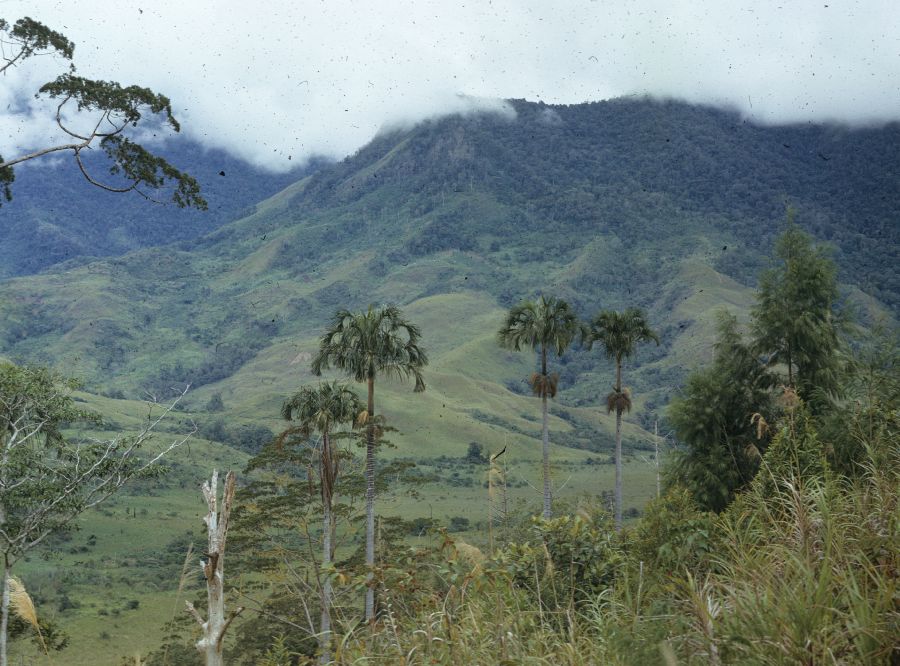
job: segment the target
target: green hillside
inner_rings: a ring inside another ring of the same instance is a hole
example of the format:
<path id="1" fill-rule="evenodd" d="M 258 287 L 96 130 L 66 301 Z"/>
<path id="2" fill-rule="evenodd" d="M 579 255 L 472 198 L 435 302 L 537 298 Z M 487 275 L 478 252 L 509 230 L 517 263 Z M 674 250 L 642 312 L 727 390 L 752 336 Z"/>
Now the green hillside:
<path id="1" fill-rule="evenodd" d="M 713 312 L 725 306 L 743 314 L 751 302 L 750 289 L 783 220 L 786 199 L 798 208 L 798 222 L 832 244 L 849 293 L 867 308 L 896 308 L 897 272 L 885 269 L 897 252 L 899 188 L 895 187 L 899 127 L 854 132 L 827 127 L 765 128 L 748 125 L 730 113 L 680 104 L 620 100 L 564 108 L 515 101 L 516 120 L 489 115 L 427 122 L 410 130 L 383 135 L 338 165 L 326 167 L 257 206 L 255 213 L 199 239 L 2 283 L 0 351 L 11 358 L 52 364 L 84 379 L 91 391 L 140 398 L 145 390 L 161 395 L 171 386 L 192 383 L 195 408 L 221 391 L 230 417 L 271 423 L 282 397 L 309 378 L 306 356 L 333 310 L 387 301 L 401 304 L 422 327 L 432 359 L 425 396 L 412 396 L 404 386 L 387 387 L 383 406 L 400 429 L 401 448 L 426 432 L 430 450 L 457 451 L 470 440 L 489 441 L 499 428 L 533 436 L 538 427 L 520 416 L 535 412 L 524 382 L 532 360 L 499 350 L 492 337 L 505 307 L 543 290 L 567 298 L 587 317 L 601 307 L 643 306 L 662 335 L 661 347 L 644 349 L 626 377 L 638 396 L 633 422 L 649 426 L 691 365 L 708 356 Z M 596 412 L 597 396 L 607 393 L 611 369 L 597 356 L 574 349 L 561 360 L 561 391 L 554 428 L 566 445 L 595 449 L 609 445 L 610 419 Z"/>
<path id="2" fill-rule="evenodd" d="M 509 305 L 542 292 L 566 298 L 585 318 L 602 308 L 643 307 L 661 338 L 660 347 L 643 346 L 624 377 L 635 393 L 635 408 L 626 419 L 625 507 L 639 508 L 655 493 L 653 469 L 642 460 L 651 447 L 648 431 L 691 368 L 711 358 L 715 313 L 724 306 L 745 319 L 753 298 L 753 286 L 784 223 L 786 201 L 797 207 L 799 224 L 833 246 L 846 294 L 865 322 L 880 313 L 896 316 L 900 293 L 896 264 L 900 205 L 900 126 L 854 131 L 831 127 L 755 127 L 724 111 L 644 100 L 620 100 L 567 107 L 515 102 L 516 119 L 494 116 L 451 117 L 380 136 L 343 162 L 323 168 L 255 206 L 253 213 L 200 238 L 0 282 L 0 356 L 50 365 L 86 381 L 84 400 L 117 426 L 128 429 L 142 409 L 137 400 L 192 384 L 177 430 L 195 418 L 204 437 L 173 457 L 175 469 L 163 486 L 120 497 L 86 522 L 98 543 L 85 555 L 79 534 L 50 561 L 28 563 L 28 581 L 59 607 L 61 589 L 82 590 L 87 596 L 82 608 L 57 611 L 74 640 L 65 663 L 95 663 L 89 645 L 104 633 L 119 641 L 103 645 L 103 655 L 122 655 L 134 640 L 120 596 L 128 580 L 149 624 L 140 649 L 159 645 L 161 624 L 172 616 L 172 594 L 190 528 L 199 534 L 199 484 L 211 462 L 241 468 L 264 429 L 278 430 L 281 400 L 312 378 L 308 364 L 320 333 L 335 310 L 393 301 L 421 328 L 429 358 L 425 394 L 413 394 L 411 386 L 389 381 L 379 383 L 379 409 L 397 430 L 389 456 L 408 458 L 443 477 L 414 500 L 400 495 L 384 505 L 385 514 L 447 519 L 468 515 L 475 530 L 484 513 L 481 472 L 468 470 L 452 481 L 435 459 L 462 457 L 471 441 L 493 451 L 508 445 L 512 498 L 534 503 L 539 496 L 540 410 L 527 385 L 535 357 L 499 349 L 494 336 Z M 551 408 L 554 477 L 561 500 L 611 489 L 614 419 L 599 408 L 613 381 L 613 368 L 597 353 L 574 349 L 551 364 L 560 374 L 560 393 Z M 81 561 L 93 562 L 82 579 L 59 581 L 54 571 Z M 147 507 L 146 519 L 118 524 L 133 502 Z M 116 576 L 115 587 L 98 593 L 93 576 Z M 225 409 L 207 414 L 207 403 L 218 393 Z M 206 440 L 228 440 L 242 451 Z"/>

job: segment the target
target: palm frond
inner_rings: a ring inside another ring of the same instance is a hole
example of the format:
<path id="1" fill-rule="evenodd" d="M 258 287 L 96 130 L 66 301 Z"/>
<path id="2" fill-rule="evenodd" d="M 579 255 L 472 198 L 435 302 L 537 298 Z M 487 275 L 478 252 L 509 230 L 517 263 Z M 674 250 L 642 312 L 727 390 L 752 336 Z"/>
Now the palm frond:
<path id="1" fill-rule="evenodd" d="M 540 397 L 546 396 L 552 398 L 556 397 L 559 377 L 558 373 L 553 373 L 546 375 L 536 372 L 530 376 L 529 381 L 533 393 Z"/>
<path id="2" fill-rule="evenodd" d="M 606 398 L 607 413 L 615 412 L 620 413 L 630 412 L 632 405 L 630 388 L 624 387 L 621 392 L 613 391 L 608 394 Z"/>

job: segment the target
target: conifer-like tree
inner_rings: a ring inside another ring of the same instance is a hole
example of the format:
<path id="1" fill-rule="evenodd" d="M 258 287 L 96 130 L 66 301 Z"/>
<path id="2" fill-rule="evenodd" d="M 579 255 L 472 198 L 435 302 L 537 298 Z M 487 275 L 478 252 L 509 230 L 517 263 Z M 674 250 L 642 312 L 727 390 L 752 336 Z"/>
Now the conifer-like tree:
<path id="1" fill-rule="evenodd" d="M 766 433 L 755 413 L 771 420 L 770 390 L 775 379 L 759 361 L 751 349 L 742 339 L 734 315 L 722 312 L 719 319 L 714 362 L 710 367 L 696 371 L 689 376 L 683 391 L 672 400 L 668 409 L 668 416 L 681 447 L 675 451 L 668 477 L 669 485 L 681 485 L 688 489 L 701 509 L 722 511 L 730 502 L 738 490 L 746 487 L 756 473 L 761 453 L 765 450 Z"/>
<path id="2" fill-rule="evenodd" d="M 789 209 L 787 229 L 776 239 L 774 265 L 762 274 L 753 311 L 753 325 L 754 345 L 757 352 L 767 357 L 769 366 L 783 366 L 787 376 L 787 386 L 795 390 L 813 413 L 820 412 L 830 397 L 840 394 L 839 329 L 835 306 L 838 295 L 835 265 L 823 248 L 814 246 L 811 237 L 794 223 L 794 210 Z"/>

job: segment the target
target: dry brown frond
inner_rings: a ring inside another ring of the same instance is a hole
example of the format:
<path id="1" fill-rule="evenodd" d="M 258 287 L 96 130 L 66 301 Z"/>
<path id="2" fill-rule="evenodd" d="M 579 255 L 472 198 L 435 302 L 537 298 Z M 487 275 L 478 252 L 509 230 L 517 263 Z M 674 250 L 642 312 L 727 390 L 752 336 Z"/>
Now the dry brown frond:
<path id="1" fill-rule="evenodd" d="M 610 413 L 614 411 L 621 412 L 630 412 L 632 405 L 630 388 L 624 387 L 621 392 L 613 391 L 607 395 L 606 399 L 607 405 L 607 413 Z"/>
<path id="2" fill-rule="evenodd" d="M 473 566 L 479 565 L 484 562 L 485 556 L 480 549 L 472 545 L 462 541 L 456 541 L 453 545 L 460 559 L 465 561 L 469 564 Z"/>
<path id="3" fill-rule="evenodd" d="M 367 410 L 362 410 L 357 416 L 356 420 L 356 424 L 359 426 L 365 425 L 368 421 L 369 415 Z"/>
<path id="4" fill-rule="evenodd" d="M 535 395 L 543 397 L 545 395 L 552 398 L 556 396 L 559 376 L 558 373 L 552 373 L 548 375 L 542 375 L 541 373 L 535 372 L 530 376 L 529 380 L 532 390 Z"/>
<path id="5" fill-rule="evenodd" d="M 763 416 L 756 411 L 751 417 L 750 421 L 751 425 L 756 425 L 757 434 L 756 435 L 758 441 L 769 431 L 769 425 Z"/>
<path id="6" fill-rule="evenodd" d="M 797 409 L 801 402 L 797 391 L 791 387 L 787 386 L 782 386 L 783 392 L 781 399 L 782 404 L 787 412 L 791 413 Z"/>
<path id="7" fill-rule="evenodd" d="M 747 457 L 752 460 L 762 460 L 762 455 L 756 445 L 751 442 L 746 445 L 744 452 Z"/>

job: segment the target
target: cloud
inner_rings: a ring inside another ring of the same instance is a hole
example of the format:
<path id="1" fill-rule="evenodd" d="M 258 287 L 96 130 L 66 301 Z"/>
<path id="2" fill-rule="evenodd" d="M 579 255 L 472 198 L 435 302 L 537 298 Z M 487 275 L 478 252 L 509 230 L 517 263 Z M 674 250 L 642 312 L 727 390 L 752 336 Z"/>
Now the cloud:
<path id="1" fill-rule="evenodd" d="M 76 62 L 82 75 L 145 85 L 171 96 L 185 133 L 210 146 L 222 147 L 250 161 L 283 170 L 312 155 L 345 156 L 364 144 L 382 128 L 448 113 L 509 111 L 495 99 L 524 98 L 554 103 L 574 103 L 632 94 L 645 94 L 734 107 L 753 120 L 764 123 L 829 122 L 868 124 L 900 119 L 900 15 L 892 0 L 850 3 L 836 0 L 732 3 L 715 0 L 574 0 L 570 2 L 483 0 L 459 4 L 426 0 L 368 3 L 343 0 L 250 3 L 231 0 L 145 1 L 123 0 L 114 7 L 96 0 L 65 2 L 11 0 L 2 4 L 2 16 L 10 21 L 27 14 L 62 32 L 76 43 Z M 37 86 L 62 68 L 36 59 L 4 79 L 0 99 L 0 145 L 4 155 L 52 132 L 46 109 L 29 100 L 29 113 L 11 113 Z"/>

